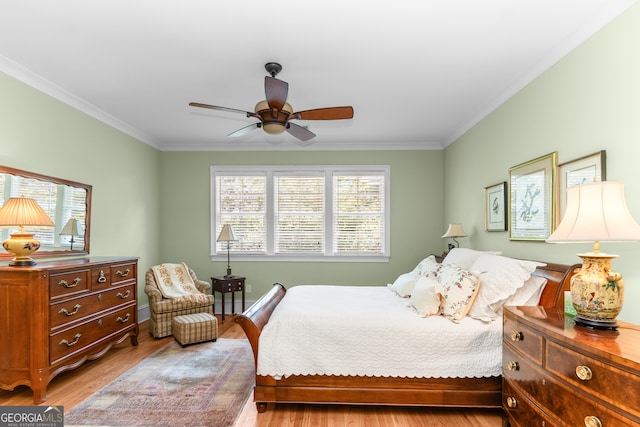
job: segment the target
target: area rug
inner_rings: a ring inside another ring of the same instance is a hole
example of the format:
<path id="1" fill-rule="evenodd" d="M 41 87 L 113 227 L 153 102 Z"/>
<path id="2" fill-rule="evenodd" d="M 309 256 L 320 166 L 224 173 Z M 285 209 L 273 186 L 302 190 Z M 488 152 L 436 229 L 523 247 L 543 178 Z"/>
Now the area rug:
<path id="1" fill-rule="evenodd" d="M 233 426 L 252 390 L 255 378 L 252 351 L 246 339 L 219 339 L 215 342 L 196 344 L 182 348 L 177 342 L 173 341 L 125 373 L 116 380 L 95 393 L 67 414 L 64 421 L 66 427 L 76 426 L 179 427 L 220 427 Z"/>

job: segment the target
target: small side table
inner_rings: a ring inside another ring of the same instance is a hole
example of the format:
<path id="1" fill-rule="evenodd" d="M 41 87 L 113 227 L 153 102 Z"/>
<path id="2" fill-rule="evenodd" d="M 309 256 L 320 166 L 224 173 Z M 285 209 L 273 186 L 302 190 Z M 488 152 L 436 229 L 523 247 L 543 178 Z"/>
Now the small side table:
<path id="1" fill-rule="evenodd" d="M 221 318 L 223 324 L 225 317 L 225 293 L 230 292 L 232 300 L 232 314 L 235 314 L 235 292 L 240 291 L 242 292 L 242 310 L 244 313 L 245 307 L 245 277 L 239 276 L 231 276 L 229 277 L 211 277 L 213 293 L 217 292 L 221 293 L 221 301 L 222 305 Z"/>

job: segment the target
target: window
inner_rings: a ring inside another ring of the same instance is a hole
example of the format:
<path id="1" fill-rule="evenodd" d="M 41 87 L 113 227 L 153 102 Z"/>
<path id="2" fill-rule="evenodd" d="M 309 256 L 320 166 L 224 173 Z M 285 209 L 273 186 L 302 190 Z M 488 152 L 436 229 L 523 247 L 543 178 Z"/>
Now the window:
<path id="1" fill-rule="evenodd" d="M 388 244 L 389 204 L 389 166 L 277 166 L 211 167 L 212 231 L 212 256 L 226 254 L 227 247 L 225 242 L 216 243 L 216 237 L 225 223 L 232 224 L 238 240 L 230 245 L 235 257 L 247 255 L 241 259 L 260 260 L 312 261 L 327 260 L 387 261 L 389 254 Z"/>

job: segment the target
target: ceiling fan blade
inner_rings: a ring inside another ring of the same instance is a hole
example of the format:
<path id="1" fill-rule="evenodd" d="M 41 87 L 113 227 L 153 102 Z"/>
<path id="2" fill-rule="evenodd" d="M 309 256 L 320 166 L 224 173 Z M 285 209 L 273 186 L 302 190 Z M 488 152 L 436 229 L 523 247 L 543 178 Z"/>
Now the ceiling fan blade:
<path id="1" fill-rule="evenodd" d="M 285 103 L 288 95 L 288 83 L 285 82 L 272 77 L 266 76 L 265 79 L 265 93 L 267 102 L 271 108 L 274 108 L 278 110 L 281 110 Z"/>
<path id="2" fill-rule="evenodd" d="M 307 141 L 315 137 L 316 135 L 303 126 L 298 125 L 294 123 L 287 123 L 287 132 L 302 141 Z"/>
<path id="3" fill-rule="evenodd" d="M 328 120 L 351 119 L 354 115 L 354 109 L 350 106 L 343 106 L 339 107 L 321 108 L 296 112 L 292 114 L 292 118 L 303 120 Z"/>
<path id="4" fill-rule="evenodd" d="M 243 114 L 249 117 L 254 115 L 254 113 L 249 112 L 242 110 L 225 107 L 218 106 L 194 102 L 190 102 L 188 106 L 203 108 L 216 110 L 230 112 Z"/>
<path id="5" fill-rule="evenodd" d="M 262 123 L 258 122 L 239 129 L 227 135 L 227 136 L 232 137 L 237 137 L 242 136 L 252 131 L 261 127 L 261 124 Z"/>

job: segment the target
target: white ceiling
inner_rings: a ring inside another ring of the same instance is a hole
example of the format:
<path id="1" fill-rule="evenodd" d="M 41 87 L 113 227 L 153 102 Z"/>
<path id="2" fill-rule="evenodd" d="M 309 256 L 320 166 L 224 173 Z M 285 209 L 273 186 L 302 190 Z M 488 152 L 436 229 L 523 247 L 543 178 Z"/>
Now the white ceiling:
<path id="1" fill-rule="evenodd" d="M 365 1 L 331 0 L 303 2 L 183 0 L 0 0 L 0 70 L 160 150 L 433 149 L 443 148 L 636 1 L 632 0 L 426 0 Z M 298 121 L 318 135 L 304 145 L 290 135 L 268 136 L 260 129 L 240 138 L 230 138 L 226 135 L 255 121 L 243 115 L 188 107 L 192 101 L 250 111 L 264 96 L 265 62 L 279 61 L 284 67 L 278 78 L 289 83 L 289 100 L 295 111 L 352 104 L 356 114 L 352 121 Z"/>

